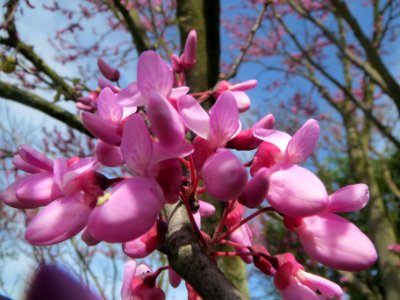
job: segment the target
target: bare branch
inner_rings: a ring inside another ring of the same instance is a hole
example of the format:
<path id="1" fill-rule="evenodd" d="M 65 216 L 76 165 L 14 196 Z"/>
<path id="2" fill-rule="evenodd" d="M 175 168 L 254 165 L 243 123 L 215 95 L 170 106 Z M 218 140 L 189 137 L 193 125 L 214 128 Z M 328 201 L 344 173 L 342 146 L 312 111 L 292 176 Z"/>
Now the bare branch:
<path id="1" fill-rule="evenodd" d="M 241 47 L 239 55 L 237 57 L 231 67 L 230 71 L 222 78 L 228 80 L 231 78 L 236 76 L 238 69 L 240 65 L 243 61 L 246 54 L 248 50 L 252 44 L 254 38 L 257 31 L 260 27 L 262 23 L 263 18 L 267 8 L 272 2 L 271 0 L 265 0 L 263 4 L 262 8 L 248 36 L 246 43 L 243 47 Z"/>
<path id="2" fill-rule="evenodd" d="M 15 85 L 0 81 L 0 97 L 14 101 L 20 103 L 38 110 L 54 118 L 79 131 L 90 136 L 91 135 L 86 129 L 83 125 L 79 118 L 78 118 L 73 114 L 62 108 L 47 101 L 41 97 L 37 95 L 19 88 Z"/>
<path id="3" fill-rule="evenodd" d="M 126 24 L 127 29 L 131 35 L 133 43 L 135 44 L 138 54 L 144 51 L 151 49 L 150 42 L 146 34 L 146 32 L 138 14 L 133 8 L 129 12 L 126 8 L 121 2 L 120 0 L 112 0 L 113 5 L 119 12 L 121 14 L 125 24 Z"/>
<path id="4" fill-rule="evenodd" d="M 388 87 L 388 94 L 393 100 L 400 114 L 400 86 L 397 82 L 395 78 L 391 75 L 389 71 L 384 64 L 379 54 L 374 47 L 372 43 L 364 33 L 361 28 L 359 24 L 355 18 L 351 13 L 345 1 L 341 0 L 330 0 L 334 6 L 344 19 L 353 31 L 354 34 L 364 49 L 368 58 L 368 60 L 371 64 L 379 73 L 385 81 Z"/>

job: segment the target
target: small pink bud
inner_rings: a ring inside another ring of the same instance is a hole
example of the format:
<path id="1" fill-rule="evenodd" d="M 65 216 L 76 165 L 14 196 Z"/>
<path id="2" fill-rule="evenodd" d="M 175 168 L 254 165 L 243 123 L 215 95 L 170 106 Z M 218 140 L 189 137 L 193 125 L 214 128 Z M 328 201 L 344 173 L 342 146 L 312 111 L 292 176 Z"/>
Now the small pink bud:
<path id="1" fill-rule="evenodd" d="M 244 91 L 255 88 L 257 85 L 257 80 L 248 80 L 243 82 L 242 82 L 232 85 L 230 88 L 231 91 Z"/>
<path id="2" fill-rule="evenodd" d="M 266 196 L 268 190 L 270 171 L 266 168 L 261 168 L 255 175 L 247 184 L 243 192 L 239 195 L 238 200 L 241 204 L 247 207 L 252 208 L 256 208 L 262 203 Z"/>
<path id="3" fill-rule="evenodd" d="M 191 68 L 196 62 L 196 56 L 197 38 L 197 34 L 195 30 L 191 30 L 189 33 L 186 41 L 184 50 L 182 56 L 182 65 L 183 65 L 185 69 Z"/>
<path id="4" fill-rule="evenodd" d="M 238 196 L 245 186 L 247 181 L 247 172 L 241 161 L 233 154 L 229 151 L 224 149 L 218 151 L 210 157 L 208 159 L 204 164 L 202 170 L 202 177 L 203 177 L 205 186 L 210 194 L 211 195 L 222 201 L 228 201 Z"/>
<path id="5" fill-rule="evenodd" d="M 100 71 L 105 78 L 111 81 L 118 81 L 120 77 L 120 72 L 116 69 L 113 68 L 108 64 L 101 58 L 98 58 L 97 63 Z"/>
<path id="6" fill-rule="evenodd" d="M 353 212 L 361 209 L 368 203 L 369 197 L 369 193 L 368 186 L 364 184 L 355 184 L 349 185 L 341 188 L 329 196 L 329 200 L 328 211 L 331 212 Z"/>
<path id="7" fill-rule="evenodd" d="M 181 282 L 182 280 L 182 279 L 171 267 L 169 270 L 168 268 L 169 281 L 172 287 L 177 288 Z"/>
<path id="8" fill-rule="evenodd" d="M 199 201 L 199 206 L 200 204 L 199 211 L 199 212 L 202 218 L 206 218 L 212 216 L 215 212 L 216 211 L 215 207 L 211 204 L 207 202 L 200 200 Z"/>
<path id="9" fill-rule="evenodd" d="M 261 140 L 257 139 L 253 136 L 253 130 L 251 129 L 247 129 L 241 131 L 232 139 L 228 142 L 226 146 L 229 148 L 239 150 L 253 150 L 257 148 L 262 142 Z"/>
<path id="10" fill-rule="evenodd" d="M 171 62 L 172 68 L 174 72 L 178 73 L 182 72 L 183 68 L 182 67 L 180 58 L 175 54 L 172 54 L 171 58 Z"/>

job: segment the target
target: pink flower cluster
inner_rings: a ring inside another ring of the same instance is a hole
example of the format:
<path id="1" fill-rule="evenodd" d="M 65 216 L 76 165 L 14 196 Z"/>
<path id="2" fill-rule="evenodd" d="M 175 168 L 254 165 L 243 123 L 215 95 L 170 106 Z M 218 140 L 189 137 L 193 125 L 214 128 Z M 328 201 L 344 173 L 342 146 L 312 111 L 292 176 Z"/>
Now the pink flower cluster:
<path id="1" fill-rule="evenodd" d="M 300 165 L 312 154 L 317 144 L 320 130 L 317 120 L 309 119 L 293 136 L 274 129 L 274 116 L 267 115 L 248 129 L 242 129 L 239 113 L 250 108 L 250 99 L 244 92 L 257 84 L 254 80 L 236 84 L 221 82 L 214 91 L 189 95 L 190 88 L 183 85 L 185 80 L 185 71 L 195 64 L 196 33 L 191 31 L 182 57 L 172 56 L 172 68 L 155 51 L 146 51 L 140 55 L 137 67 L 137 81 L 122 89 L 111 84 L 104 88 L 92 99 L 97 104 L 88 106 L 82 114 L 83 125 L 98 139 L 94 157 L 82 158 L 77 157 L 50 159 L 28 146 L 22 146 L 13 160 L 14 165 L 27 174 L 16 180 L 2 195 L 2 200 L 10 206 L 24 209 L 41 208 L 27 226 L 25 236 L 27 241 L 34 245 L 50 245 L 64 241 L 83 231 L 82 238 L 89 246 L 102 241 L 122 244 L 124 253 L 133 258 L 142 258 L 154 251 L 162 240 L 169 222 L 161 212 L 164 205 L 182 201 L 185 205 L 194 229 L 202 243 L 215 256 L 240 256 L 246 263 L 252 263 L 264 273 L 274 277 L 275 285 L 285 299 L 315 299 L 340 297 L 343 293 L 339 286 L 323 278 L 307 273 L 290 253 L 271 256 L 264 247 L 252 244 L 252 234 L 247 222 L 263 212 L 272 211 L 281 215 L 287 228 L 297 234 L 306 252 L 318 262 L 338 270 L 357 271 L 369 268 L 377 259 L 375 248 L 367 236 L 353 224 L 335 213 L 352 212 L 363 208 L 369 200 L 368 187 L 363 184 L 348 185 L 329 195 L 320 179 L 311 171 Z M 165 293 L 154 283 L 160 271 L 169 269 L 171 285 L 178 286 L 181 278 L 168 266 L 153 272 L 146 266 L 131 261 L 127 264 L 122 292 L 122 299 L 165 299 Z M 227 205 L 214 236 L 210 237 L 201 231 L 201 218 L 211 216 L 215 210 L 211 204 L 201 200 L 204 192 Z M 133 176 L 109 179 L 99 171 L 101 165 L 109 167 L 128 166 Z M 100 70 L 107 79 L 118 81 L 120 73 L 99 59 Z M 245 151 L 256 150 L 251 162 L 245 165 L 231 149 Z M 235 252 L 216 252 L 213 247 L 219 244 L 227 244 L 236 248 Z M 215 104 L 206 112 L 200 102 L 209 97 L 216 97 Z M 250 216 L 244 218 L 244 207 L 259 209 Z M 194 137 L 191 142 L 188 138 L 190 131 Z M 259 208 L 264 203 L 271 205 Z"/>

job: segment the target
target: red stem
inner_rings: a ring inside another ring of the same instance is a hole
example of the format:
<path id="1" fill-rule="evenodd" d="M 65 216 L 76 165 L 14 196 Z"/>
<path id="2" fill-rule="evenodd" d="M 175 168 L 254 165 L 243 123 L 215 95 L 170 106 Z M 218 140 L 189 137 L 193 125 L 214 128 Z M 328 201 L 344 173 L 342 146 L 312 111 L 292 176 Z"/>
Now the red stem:
<path id="1" fill-rule="evenodd" d="M 226 218 L 229 213 L 233 207 L 233 206 L 236 201 L 236 199 L 229 201 L 224 210 L 223 215 L 220 222 L 213 235 L 213 238 L 217 237 L 221 232 L 225 223 Z"/>
<path id="2" fill-rule="evenodd" d="M 254 218 L 259 215 L 267 211 L 275 211 L 275 209 L 271 207 L 264 207 L 255 212 L 238 223 L 234 226 L 229 229 L 221 235 L 218 237 L 213 238 L 214 243 L 219 243 L 221 240 L 226 238 L 233 232 L 241 226 Z"/>
<path id="3" fill-rule="evenodd" d="M 183 189 L 181 193 L 181 197 L 185 206 L 190 222 L 194 230 L 199 236 L 199 238 L 203 246 L 207 248 L 208 246 L 208 245 L 203 236 L 195 221 L 194 217 L 192 213 L 190 205 L 188 201 L 187 195 L 185 190 Z"/>

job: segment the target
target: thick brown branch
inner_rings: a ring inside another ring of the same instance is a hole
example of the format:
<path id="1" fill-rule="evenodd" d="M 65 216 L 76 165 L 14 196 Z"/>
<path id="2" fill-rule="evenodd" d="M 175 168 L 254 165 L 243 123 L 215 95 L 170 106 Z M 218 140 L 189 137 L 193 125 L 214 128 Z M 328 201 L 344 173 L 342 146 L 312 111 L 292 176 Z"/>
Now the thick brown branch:
<path id="1" fill-rule="evenodd" d="M 400 141 L 393 136 L 390 129 L 383 124 L 373 115 L 371 110 L 365 106 L 362 102 L 358 101 L 350 91 L 342 84 L 335 78 L 331 75 L 318 63 L 314 61 L 309 53 L 305 50 L 296 36 L 289 28 L 282 18 L 279 14 L 275 13 L 275 17 L 282 26 L 285 31 L 289 36 L 295 44 L 296 46 L 302 53 L 308 62 L 317 70 L 327 79 L 342 91 L 346 97 L 348 97 L 357 108 L 361 109 L 364 114 L 375 126 L 379 130 L 381 134 L 388 138 L 399 150 L 400 148 Z"/>
<path id="2" fill-rule="evenodd" d="M 15 85 L 3 82 L 0 81 L 0 97 L 6 99 L 12 100 L 14 101 L 33 108 L 38 110 L 54 118 L 79 131 L 90 136 L 90 134 L 83 125 L 79 118 L 73 114 L 67 111 L 62 108 L 47 101 L 41 97 L 37 95 L 19 88 Z"/>
<path id="3" fill-rule="evenodd" d="M 384 64 L 379 54 L 374 47 L 372 43 L 364 33 L 361 28 L 359 24 L 355 18 L 350 11 L 345 1 L 341 0 L 331 0 L 331 1 L 335 8 L 345 20 L 352 30 L 355 36 L 365 51 L 369 61 L 374 68 L 378 71 L 387 84 L 389 96 L 392 98 L 400 114 L 400 86 L 395 79 L 391 74 Z"/>
<path id="4" fill-rule="evenodd" d="M 72 87 L 35 52 L 33 46 L 27 44 L 20 40 L 18 34 L 17 29 L 15 23 L 14 14 L 16 9 L 18 5 L 18 1 L 14 0 L 8 2 L 4 17 L 7 22 L 3 23 L 4 29 L 8 32 L 8 37 L 0 39 L 0 43 L 6 46 L 14 48 L 16 52 L 22 55 L 31 62 L 38 72 L 42 72 L 50 78 L 52 82 L 52 88 L 59 90 L 64 96 L 66 100 L 75 100 L 79 96 L 75 89 Z M 13 18 L 9 18 L 10 14 L 12 14 Z"/>
<path id="5" fill-rule="evenodd" d="M 224 79 L 228 80 L 231 78 L 236 76 L 238 69 L 240 65 L 243 61 L 246 54 L 248 50 L 252 44 L 254 38 L 257 31 L 260 27 L 262 22 L 263 17 L 267 8 L 272 2 L 271 0 L 265 0 L 263 4 L 262 8 L 248 36 L 246 43 L 243 47 L 241 47 L 239 55 L 237 57 L 231 67 L 230 71 L 224 77 Z"/>
<path id="6" fill-rule="evenodd" d="M 200 244 L 198 238 L 194 232 L 188 218 L 184 205 L 180 203 L 173 205 L 166 205 L 165 210 L 169 221 L 168 226 L 168 230 L 165 241 L 161 250 L 168 255 L 169 263 L 174 270 L 192 286 L 203 299 L 212 300 L 225 300 L 243 299 L 241 295 L 225 277 L 210 258 Z"/>
<path id="7" fill-rule="evenodd" d="M 138 54 L 144 51 L 151 49 L 150 42 L 146 34 L 146 32 L 138 14 L 133 8 L 129 12 L 126 8 L 121 2 L 120 0 L 112 0 L 112 2 L 115 7 L 121 14 L 126 25 L 127 29 L 131 35 L 133 43 L 135 44 Z"/>
<path id="8" fill-rule="evenodd" d="M 379 72 L 373 67 L 369 61 L 365 61 L 360 57 L 356 55 L 348 48 L 339 41 L 336 37 L 334 33 L 330 30 L 319 20 L 313 17 L 311 13 L 292 0 L 289 0 L 289 5 L 299 14 L 303 17 L 309 20 L 320 29 L 323 33 L 338 49 L 345 58 L 349 59 L 352 63 L 361 69 L 368 74 L 371 78 L 385 93 L 390 94 L 390 92 L 386 83 Z"/>

